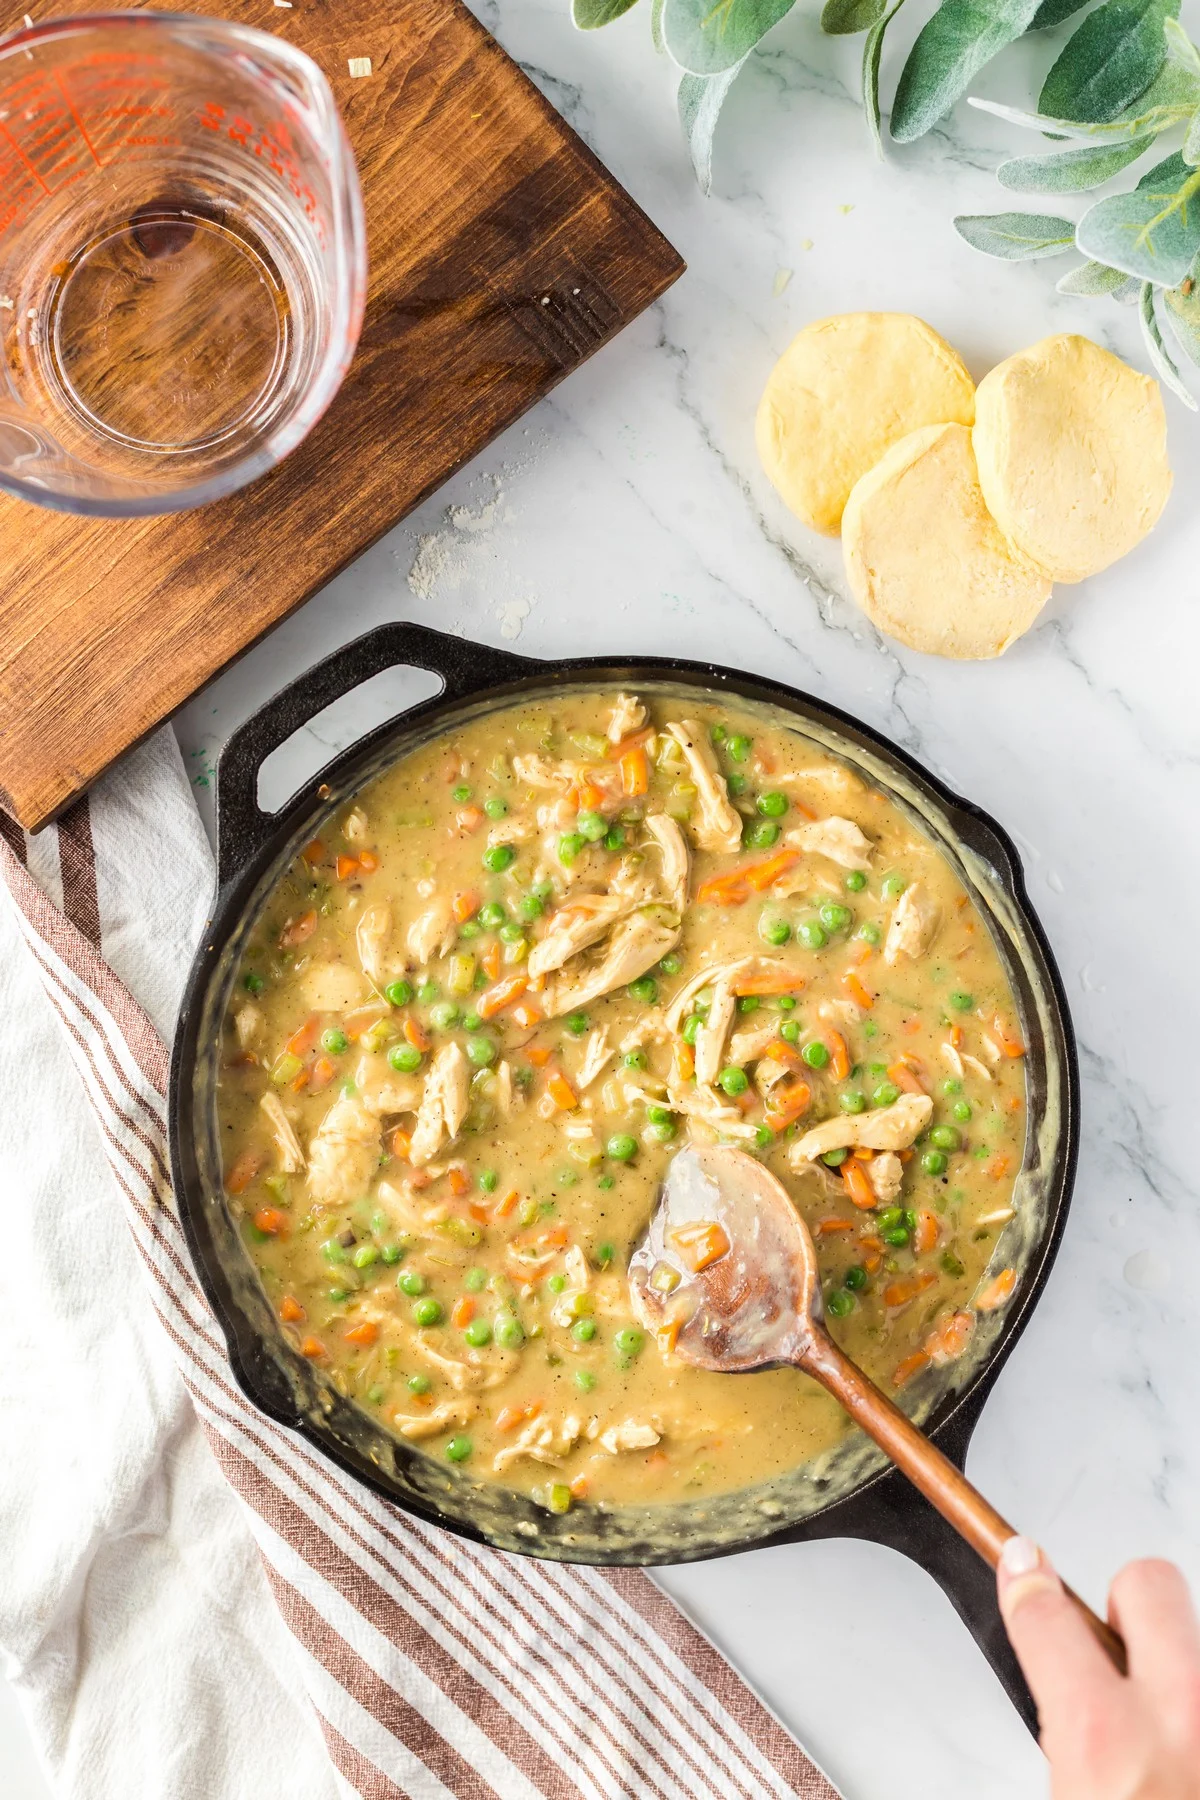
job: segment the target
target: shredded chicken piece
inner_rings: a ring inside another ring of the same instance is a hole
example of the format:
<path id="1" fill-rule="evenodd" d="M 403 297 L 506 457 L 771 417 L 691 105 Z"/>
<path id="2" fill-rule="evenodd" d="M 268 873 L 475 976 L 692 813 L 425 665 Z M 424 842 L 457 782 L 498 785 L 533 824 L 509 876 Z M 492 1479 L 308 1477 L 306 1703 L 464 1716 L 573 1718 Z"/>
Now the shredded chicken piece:
<path id="1" fill-rule="evenodd" d="M 622 856 L 609 881 L 608 893 L 626 902 L 628 911 L 661 898 L 658 887 L 640 851 Z"/>
<path id="2" fill-rule="evenodd" d="M 367 1111 L 378 1117 L 415 1112 L 419 1107 L 423 1091 L 423 1083 L 417 1075 L 405 1075 L 393 1070 L 384 1055 L 362 1052 L 356 1066 L 354 1080 L 358 1095 Z"/>
<path id="3" fill-rule="evenodd" d="M 519 780 L 532 788 L 566 793 L 571 786 L 585 779 L 609 794 L 620 792 L 620 771 L 616 764 L 589 764 L 572 760 L 552 762 L 533 753 L 517 754 L 512 759 L 514 772 Z"/>
<path id="4" fill-rule="evenodd" d="M 481 1359 L 468 1361 L 443 1355 L 428 1343 L 426 1334 L 422 1334 L 418 1349 L 418 1356 L 437 1370 L 457 1391 L 482 1390 L 498 1385 L 505 1377 L 506 1369 L 503 1365 L 490 1366 Z"/>
<path id="5" fill-rule="evenodd" d="M 705 989 L 723 980 L 733 983 L 734 978 L 748 972 L 761 962 L 768 968 L 773 969 L 783 966 L 769 959 L 761 959 L 755 954 L 709 964 L 698 972 L 676 995 L 666 1012 L 666 1023 L 671 1031 L 678 1032 L 695 996 Z"/>
<path id="6" fill-rule="evenodd" d="M 385 902 L 375 902 L 366 908 L 360 917 L 356 930 L 356 943 L 362 971 L 375 987 L 382 987 L 385 978 L 384 957 L 392 926 L 391 907 Z"/>
<path id="7" fill-rule="evenodd" d="M 686 908 L 690 857 L 685 839 L 677 821 L 667 814 L 648 814 L 644 822 L 647 831 L 659 847 L 662 856 L 661 887 L 663 897 L 681 914 Z"/>
<path id="8" fill-rule="evenodd" d="M 991 1063 L 997 1064 L 1001 1061 L 1002 1053 L 1001 1047 L 997 1042 L 987 1031 L 980 1033 L 982 1046 L 986 1055 Z"/>
<path id="9" fill-rule="evenodd" d="M 444 1139 L 453 1139 L 460 1130 L 468 1112 L 470 1071 L 466 1057 L 458 1042 L 450 1042 L 437 1051 L 425 1080 L 424 1090 L 411 1140 L 410 1160 L 415 1168 L 428 1163 L 437 1153 Z"/>
<path id="10" fill-rule="evenodd" d="M 305 1168 L 305 1159 L 298 1138 L 278 1096 L 267 1091 L 260 1098 L 260 1108 L 268 1119 L 276 1145 L 279 1167 L 284 1174 L 300 1173 Z"/>
<path id="11" fill-rule="evenodd" d="M 636 1020 L 633 1026 L 619 1044 L 619 1049 L 622 1054 L 641 1048 L 651 1042 L 666 1043 L 670 1041 L 671 1032 L 661 1008 L 650 1008 Z"/>
<path id="12" fill-rule="evenodd" d="M 425 1208 L 417 1194 L 402 1180 L 393 1181 L 384 1179 L 378 1185 L 375 1198 L 398 1233 L 424 1234 L 429 1228 Z"/>
<path id="13" fill-rule="evenodd" d="M 511 1065 L 506 1059 L 500 1061 L 496 1070 L 496 1083 L 494 1097 L 496 1105 L 505 1116 L 510 1116 L 514 1108 L 515 1095 Z"/>
<path id="14" fill-rule="evenodd" d="M 517 844 L 527 842 L 535 835 L 535 826 L 531 820 L 507 819 L 503 823 L 495 825 L 489 830 L 488 841 L 489 848 L 504 844 Z"/>
<path id="15" fill-rule="evenodd" d="M 570 1326 L 576 1317 L 575 1302 L 578 1296 L 589 1291 L 590 1275 L 586 1259 L 578 1246 L 572 1246 L 563 1256 L 563 1270 L 567 1285 L 558 1295 L 553 1306 L 551 1316 L 555 1323 L 565 1328 Z"/>
<path id="16" fill-rule="evenodd" d="M 466 1426 L 478 1411 L 476 1402 L 462 1400 L 452 1401 L 448 1400 L 426 1413 L 412 1415 L 393 1413 L 392 1422 L 399 1434 L 412 1441 L 419 1441 L 442 1433 L 452 1427 L 461 1428 Z"/>
<path id="17" fill-rule="evenodd" d="M 744 1067 L 759 1060 L 769 1045 L 777 1040 L 779 1035 L 778 1023 L 769 1023 L 753 1027 L 732 1033 L 725 1058 L 730 1065 Z"/>
<path id="18" fill-rule="evenodd" d="M 940 919 L 940 910 L 935 900 L 927 894 L 919 882 L 914 882 L 899 897 L 888 928 L 884 946 L 884 961 L 892 967 L 903 958 L 918 959 L 926 953 L 936 935 Z"/>
<path id="19" fill-rule="evenodd" d="M 834 998 L 821 1001 L 817 1007 L 818 1017 L 824 1022 L 841 1028 L 847 1025 L 853 1026 L 859 1024 L 864 1016 L 864 1009 L 853 1001 Z"/>
<path id="20" fill-rule="evenodd" d="M 528 1423 L 513 1443 L 502 1448 L 493 1459 L 493 1472 L 501 1472 L 513 1462 L 524 1458 L 555 1466 L 559 1465 L 583 1434 L 583 1423 L 576 1415 L 570 1415 L 559 1424 L 539 1416 Z"/>
<path id="21" fill-rule="evenodd" d="M 903 1165 L 895 1152 L 887 1151 L 873 1157 L 866 1166 L 868 1180 L 880 1206 L 889 1205 L 897 1198 L 901 1190 L 903 1174 Z"/>
<path id="22" fill-rule="evenodd" d="M 559 1016 L 592 1002 L 616 987 L 627 984 L 642 975 L 674 947 L 681 935 L 678 926 L 668 927 L 646 913 L 638 913 L 618 924 L 600 961 L 574 974 L 564 974 L 548 985 L 544 993 L 544 1009 L 547 1017 Z"/>
<path id="23" fill-rule="evenodd" d="M 963 1065 L 969 1068 L 977 1075 L 989 1082 L 993 1081 L 993 1076 L 984 1063 L 972 1055 L 962 1051 L 961 1058 Z"/>
<path id="24" fill-rule="evenodd" d="M 608 1044 L 608 1027 L 598 1027 L 591 1032 L 587 1041 L 583 1057 L 575 1082 L 577 1090 L 584 1091 L 593 1084 L 616 1053 Z"/>
<path id="25" fill-rule="evenodd" d="M 355 1095 L 341 1095 L 334 1103 L 321 1122 L 309 1146 L 308 1158 L 310 1190 L 318 1201 L 329 1206 L 344 1206 L 364 1194 L 378 1168 L 381 1146 L 379 1122 Z"/>
<path id="26" fill-rule="evenodd" d="M 794 1168 L 837 1149 L 860 1146 L 877 1150 L 898 1151 L 910 1147 L 928 1123 L 933 1111 L 933 1101 L 924 1094 L 903 1093 L 893 1104 L 861 1114 L 831 1118 L 812 1128 L 793 1144 L 788 1158 Z"/>
<path id="27" fill-rule="evenodd" d="M 342 834 L 348 842 L 365 845 L 368 833 L 368 817 L 361 807 L 356 806 L 346 816 L 342 823 Z"/>
<path id="28" fill-rule="evenodd" d="M 630 1419 L 604 1430 L 599 1437 L 599 1445 L 611 1455 L 654 1447 L 660 1440 L 660 1434 L 651 1425 Z"/>
<path id="29" fill-rule="evenodd" d="M 721 1137 L 738 1138 L 749 1141 L 757 1137 L 757 1127 L 748 1121 L 737 1107 L 727 1104 L 713 1087 L 697 1084 L 684 1085 L 672 1084 L 669 1089 L 669 1103 L 672 1109 L 682 1114 L 692 1122 L 707 1128 Z"/>
<path id="30" fill-rule="evenodd" d="M 731 978 L 727 976 L 715 982 L 708 1012 L 696 1034 L 694 1042 L 695 1062 L 695 1077 L 698 1085 L 710 1085 L 714 1083 L 722 1065 L 722 1054 L 736 1011 L 736 1001 Z"/>
<path id="31" fill-rule="evenodd" d="M 318 962 L 308 966 L 300 976 L 301 991 L 306 1004 L 311 1010 L 319 1012 L 341 1012 L 349 1010 L 366 997 L 367 989 L 361 971 L 347 962 Z"/>
<path id="32" fill-rule="evenodd" d="M 234 1016 L 235 1030 L 239 1045 L 244 1050 L 250 1049 L 260 1036 L 265 1020 L 262 1010 L 250 1002 L 241 1006 Z"/>
<path id="33" fill-rule="evenodd" d="M 840 764 L 828 763 L 800 770 L 774 772 L 771 778 L 774 784 L 786 786 L 801 785 L 814 782 L 839 795 L 848 795 L 862 793 L 865 784 L 847 768 Z"/>
<path id="34" fill-rule="evenodd" d="M 630 903 L 621 898 L 606 894 L 581 894 L 561 907 L 551 916 L 546 933 L 530 952 L 526 967 L 531 978 L 558 971 L 569 958 L 594 944 L 631 910 Z"/>
<path id="35" fill-rule="evenodd" d="M 615 744 L 639 729 L 645 724 L 647 717 L 646 707 L 635 697 L 622 692 L 618 694 L 608 722 L 607 735 L 610 742 Z"/>
<path id="36" fill-rule="evenodd" d="M 950 1068 L 954 1076 L 961 1079 L 963 1075 L 963 1060 L 957 1049 L 948 1041 L 943 1041 L 940 1046 L 940 1053 Z"/>
<path id="37" fill-rule="evenodd" d="M 443 896 L 413 921 L 408 930 L 406 941 L 409 954 L 418 965 L 429 963 L 435 954 L 447 954 L 454 944 L 456 934 L 451 901 Z"/>
<path id="38" fill-rule="evenodd" d="M 702 727 L 694 721 L 669 722 L 667 729 L 682 749 L 697 790 L 698 814 L 690 822 L 693 837 L 700 848 L 715 852 L 733 854 L 741 848 L 742 819 L 729 801 L 725 780 L 721 774 Z"/>
<path id="39" fill-rule="evenodd" d="M 824 819 L 808 822 L 788 832 L 784 840 L 787 845 L 809 854 L 820 854 L 849 870 L 864 870 L 869 867 L 872 854 L 872 845 L 856 823 L 844 818 L 833 816 Z"/>

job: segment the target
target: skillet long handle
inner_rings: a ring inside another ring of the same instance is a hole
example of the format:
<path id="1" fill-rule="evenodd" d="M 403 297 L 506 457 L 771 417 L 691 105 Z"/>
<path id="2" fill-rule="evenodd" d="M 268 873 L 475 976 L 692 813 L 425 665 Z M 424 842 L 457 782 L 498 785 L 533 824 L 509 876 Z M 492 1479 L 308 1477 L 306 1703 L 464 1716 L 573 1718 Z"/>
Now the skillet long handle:
<path id="1" fill-rule="evenodd" d="M 816 1329 L 799 1365 L 822 1384 L 958 1532 L 994 1570 L 1005 1542 L 1018 1534 L 928 1437 L 848 1358 L 825 1332 Z M 1066 1593 L 1094 1637 L 1122 1675 L 1126 1670 L 1125 1641 L 1064 1583 Z"/>

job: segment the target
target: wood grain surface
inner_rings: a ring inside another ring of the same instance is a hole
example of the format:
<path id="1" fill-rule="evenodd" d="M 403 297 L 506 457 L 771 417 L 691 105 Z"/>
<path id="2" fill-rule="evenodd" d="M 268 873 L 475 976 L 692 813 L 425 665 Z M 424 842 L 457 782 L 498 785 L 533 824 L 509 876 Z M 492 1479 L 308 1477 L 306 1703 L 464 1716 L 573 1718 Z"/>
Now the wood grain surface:
<path id="1" fill-rule="evenodd" d="M 330 79 L 359 162 L 372 271 L 360 346 L 342 390 L 308 440 L 276 469 L 238 494 L 189 514 L 127 521 L 79 519 L 0 495 L 0 802 L 26 829 L 39 829 L 204 683 L 338 572 L 660 294 L 684 269 L 678 255 L 458 0 L 300 0 L 289 10 L 262 0 L 191 1 L 186 10 L 215 12 L 275 33 L 311 54 Z M 370 56 L 373 76 L 352 80 L 346 65 L 349 57 Z M 42 2 L 31 17 L 93 9 Z M 23 15 L 6 6 L 0 21 L 9 30 Z"/>

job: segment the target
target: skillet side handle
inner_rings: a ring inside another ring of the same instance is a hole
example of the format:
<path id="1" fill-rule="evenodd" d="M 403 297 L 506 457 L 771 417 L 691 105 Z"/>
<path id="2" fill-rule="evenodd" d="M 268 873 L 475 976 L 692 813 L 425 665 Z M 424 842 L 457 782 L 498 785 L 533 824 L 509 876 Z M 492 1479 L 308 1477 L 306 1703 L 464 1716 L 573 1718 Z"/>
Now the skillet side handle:
<path id="1" fill-rule="evenodd" d="M 533 661 L 406 621 L 379 627 L 335 651 L 273 696 L 229 738 L 218 760 L 216 786 L 218 877 L 221 887 L 253 858 L 278 821 L 259 807 L 257 794 L 259 771 L 267 756 L 330 704 L 388 668 L 407 665 L 425 669 L 441 677 L 443 698 L 460 699 L 524 674 L 534 666 Z"/>

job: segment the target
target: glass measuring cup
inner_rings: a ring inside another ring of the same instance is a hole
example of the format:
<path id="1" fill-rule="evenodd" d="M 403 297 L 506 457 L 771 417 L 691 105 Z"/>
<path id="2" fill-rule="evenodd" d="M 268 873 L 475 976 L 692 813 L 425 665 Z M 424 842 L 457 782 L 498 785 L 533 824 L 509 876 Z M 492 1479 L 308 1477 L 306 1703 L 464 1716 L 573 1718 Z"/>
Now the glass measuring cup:
<path id="1" fill-rule="evenodd" d="M 34 502 L 77 513 L 124 516 L 181 510 L 223 496 L 269 469 L 298 444 L 329 405 L 346 371 L 361 328 L 366 278 L 365 227 L 355 164 L 328 83 L 310 58 L 277 38 L 226 21 L 182 14 L 120 12 L 49 21 L 0 40 L 0 487 Z"/>

